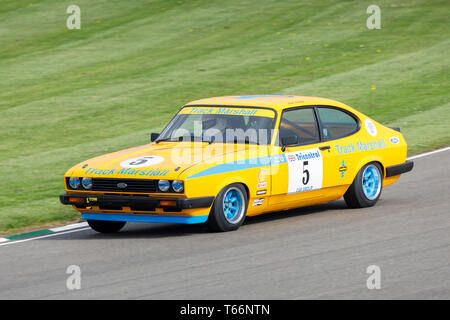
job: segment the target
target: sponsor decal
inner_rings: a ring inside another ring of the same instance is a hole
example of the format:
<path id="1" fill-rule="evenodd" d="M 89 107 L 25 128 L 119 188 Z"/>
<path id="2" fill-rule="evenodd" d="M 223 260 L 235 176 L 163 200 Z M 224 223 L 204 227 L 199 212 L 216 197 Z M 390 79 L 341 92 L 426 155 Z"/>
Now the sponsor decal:
<path id="1" fill-rule="evenodd" d="M 323 161 L 322 156 L 318 148 L 315 148 L 286 154 L 288 161 L 289 175 L 288 194 L 310 191 L 322 188 L 323 170 Z"/>
<path id="2" fill-rule="evenodd" d="M 200 108 L 194 107 L 190 110 L 190 114 L 201 114 L 222 115 L 234 115 L 253 116 L 257 114 L 258 110 L 259 109 L 239 108 L 227 108 L 223 107 L 215 108 Z"/>
<path id="3" fill-rule="evenodd" d="M 125 169 L 119 169 L 121 170 L 115 169 L 105 170 L 93 168 L 90 168 L 85 171 L 85 174 L 100 175 L 104 176 L 107 175 L 129 175 L 150 176 L 165 176 L 168 172 L 169 174 L 170 170 L 138 170 L 129 168 Z"/>
<path id="4" fill-rule="evenodd" d="M 259 190 L 256 192 L 256 196 L 257 195 L 260 196 L 258 195 L 263 195 L 267 194 L 267 190 L 266 189 L 264 190 Z"/>
<path id="5" fill-rule="evenodd" d="M 398 144 L 400 140 L 398 139 L 400 138 L 395 137 L 391 137 L 390 140 L 391 143 L 394 144 Z"/>
<path id="6" fill-rule="evenodd" d="M 255 199 L 253 203 L 253 206 L 259 206 L 263 204 L 264 198 L 260 198 L 262 199 Z"/>
<path id="7" fill-rule="evenodd" d="M 286 161 L 285 156 L 282 154 L 278 154 L 280 155 L 275 155 L 271 156 L 271 164 L 273 165 L 282 164 L 280 163 L 285 163 Z"/>
<path id="8" fill-rule="evenodd" d="M 347 168 L 345 165 L 345 161 L 343 159 L 341 167 L 340 166 L 339 170 L 341 173 L 341 178 L 344 178 L 345 170 L 346 172 Z"/>
<path id="9" fill-rule="evenodd" d="M 267 186 L 267 176 L 268 174 L 266 169 L 265 168 L 261 168 L 258 173 L 257 176 L 258 181 L 257 188 L 259 189 L 268 187 Z"/>
<path id="10" fill-rule="evenodd" d="M 121 162 L 120 166 L 127 168 L 146 167 L 158 164 L 164 161 L 164 157 L 156 156 L 142 156 L 144 157 L 139 157 L 126 160 Z"/>
<path id="11" fill-rule="evenodd" d="M 291 153 L 287 155 L 290 163 L 291 162 L 305 160 L 307 160 L 317 158 L 321 158 L 321 155 L 318 149 L 311 149 L 313 150 L 308 150 L 297 152 Z"/>
<path id="12" fill-rule="evenodd" d="M 365 122 L 365 127 L 367 131 L 371 136 L 375 137 L 377 134 L 377 129 L 375 125 L 370 119 L 366 119 Z"/>
<path id="13" fill-rule="evenodd" d="M 267 182 L 261 182 L 257 184 L 257 189 L 266 188 L 267 186 Z"/>
<path id="14" fill-rule="evenodd" d="M 378 149 L 382 149 L 386 148 L 386 144 L 384 139 L 383 138 L 379 140 L 374 140 L 370 142 L 363 142 L 351 143 L 347 145 L 335 145 L 336 151 L 337 149 L 338 154 L 345 154 L 357 152 L 374 150 Z"/>
<path id="15" fill-rule="evenodd" d="M 267 180 L 267 170 L 265 168 L 261 168 L 258 173 L 257 179 L 258 177 L 258 182 L 266 182 Z"/>
<path id="16" fill-rule="evenodd" d="M 89 197 L 87 198 L 86 199 L 86 203 L 97 202 L 98 200 L 98 198 L 94 197 Z"/>

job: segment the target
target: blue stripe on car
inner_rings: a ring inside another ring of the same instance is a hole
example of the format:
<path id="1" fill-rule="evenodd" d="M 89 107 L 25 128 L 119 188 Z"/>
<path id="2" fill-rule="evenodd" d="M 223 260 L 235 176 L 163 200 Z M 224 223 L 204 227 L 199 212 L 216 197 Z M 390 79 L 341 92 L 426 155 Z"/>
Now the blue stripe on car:
<path id="1" fill-rule="evenodd" d="M 229 172 L 237 171 L 256 168 L 279 164 L 287 162 L 286 157 L 282 154 L 278 154 L 280 155 L 266 156 L 238 161 L 234 161 L 217 165 L 204 170 L 186 178 L 186 180 L 189 179 L 207 176 Z"/>
<path id="2" fill-rule="evenodd" d="M 287 96 L 283 94 L 265 94 L 263 95 L 247 95 L 234 97 L 233 99 L 248 99 L 261 98 L 273 96 Z M 291 95 L 290 97 L 292 97 Z"/>
<path id="3" fill-rule="evenodd" d="M 173 223 L 192 224 L 203 223 L 207 221 L 209 215 L 195 216 L 151 216 L 145 215 L 123 214 L 117 214 L 95 213 L 82 213 L 82 219 L 87 220 L 117 221 L 136 222 L 166 223 Z"/>

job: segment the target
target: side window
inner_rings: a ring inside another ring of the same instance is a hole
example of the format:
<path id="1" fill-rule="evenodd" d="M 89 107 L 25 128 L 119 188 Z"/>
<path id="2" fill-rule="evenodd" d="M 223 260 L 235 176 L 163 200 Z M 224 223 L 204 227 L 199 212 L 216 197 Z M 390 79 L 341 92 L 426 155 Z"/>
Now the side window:
<path id="1" fill-rule="evenodd" d="M 315 116 L 313 108 L 300 108 L 283 112 L 279 130 L 280 138 L 291 136 L 297 136 L 299 144 L 307 144 L 317 142 L 319 141 L 319 134 L 318 130 Z"/>
<path id="2" fill-rule="evenodd" d="M 356 119 L 347 113 L 337 109 L 324 107 L 317 107 L 322 129 L 322 136 L 324 140 L 328 140 L 335 139 L 349 135 L 357 131 L 358 129 L 358 123 Z"/>

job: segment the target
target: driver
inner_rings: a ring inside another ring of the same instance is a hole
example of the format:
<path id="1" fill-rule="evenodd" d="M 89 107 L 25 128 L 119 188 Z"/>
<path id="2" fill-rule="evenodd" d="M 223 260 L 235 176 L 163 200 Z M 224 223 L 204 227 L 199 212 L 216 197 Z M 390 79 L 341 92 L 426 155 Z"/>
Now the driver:
<path id="1" fill-rule="evenodd" d="M 214 137 L 216 141 L 223 141 L 226 133 L 226 129 L 230 128 L 228 118 L 224 116 L 211 115 L 202 115 L 202 125 L 203 135 L 207 137 Z"/>

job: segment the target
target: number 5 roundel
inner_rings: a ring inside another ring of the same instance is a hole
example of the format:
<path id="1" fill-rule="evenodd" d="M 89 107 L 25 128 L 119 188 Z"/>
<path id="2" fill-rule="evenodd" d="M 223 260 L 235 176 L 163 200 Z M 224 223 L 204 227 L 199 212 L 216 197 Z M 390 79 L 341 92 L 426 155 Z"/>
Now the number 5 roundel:
<path id="1" fill-rule="evenodd" d="M 323 169 L 323 158 L 318 148 L 312 149 L 288 153 L 286 154 L 289 170 L 289 179 L 288 192 L 289 194 L 309 191 L 323 188 L 322 187 Z"/>
<path id="2" fill-rule="evenodd" d="M 126 160 L 120 163 L 121 167 L 131 168 L 142 167 L 146 167 L 158 164 L 164 161 L 164 158 L 159 156 L 142 156 L 144 157 L 139 157 Z"/>

